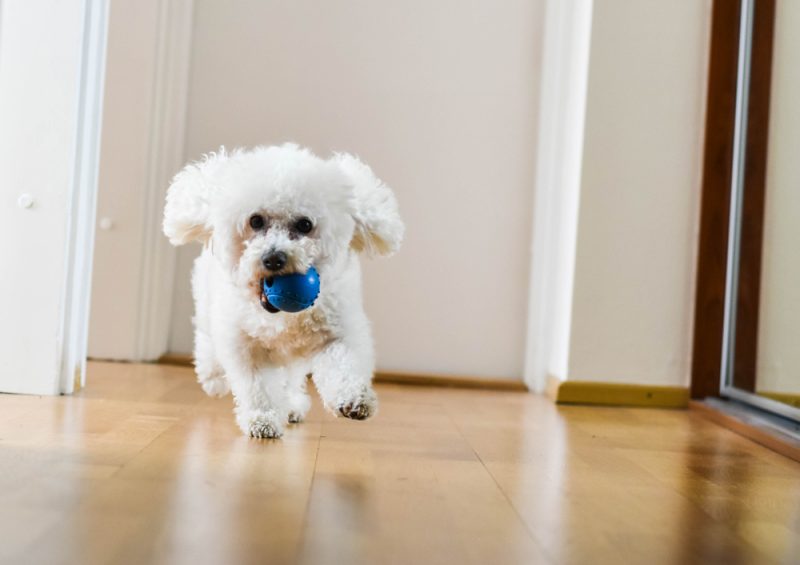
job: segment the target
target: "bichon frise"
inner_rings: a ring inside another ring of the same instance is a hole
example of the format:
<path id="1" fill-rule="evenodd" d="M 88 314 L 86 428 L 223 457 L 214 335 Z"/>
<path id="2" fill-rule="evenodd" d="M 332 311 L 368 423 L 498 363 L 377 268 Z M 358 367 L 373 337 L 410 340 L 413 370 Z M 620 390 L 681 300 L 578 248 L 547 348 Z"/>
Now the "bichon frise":
<path id="1" fill-rule="evenodd" d="M 195 363 L 198 380 L 207 394 L 219 396 L 234 393 L 236 421 L 245 434 L 259 438 L 280 438 L 285 422 L 301 422 L 311 405 L 305 386 L 310 373 L 326 408 L 338 415 L 361 421 L 376 413 L 377 399 L 371 384 L 374 366 L 374 351 L 369 322 L 362 307 L 359 254 L 388 255 L 399 249 L 404 229 L 393 192 L 375 176 L 370 168 L 353 156 L 339 153 L 326 161 L 293 144 L 228 152 L 222 150 L 186 167 L 176 175 L 167 193 L 163 229 L 173 244 L 180 245 L 196 239 L 205 245 L 195 263 L 192 277 L 195 306 Z M 313 307 L 295 314 L 275 311 L 262 296 L 263 280 L 285 274 L 306 272 L 312 265 L 319 271 L 321 291 Z"/>

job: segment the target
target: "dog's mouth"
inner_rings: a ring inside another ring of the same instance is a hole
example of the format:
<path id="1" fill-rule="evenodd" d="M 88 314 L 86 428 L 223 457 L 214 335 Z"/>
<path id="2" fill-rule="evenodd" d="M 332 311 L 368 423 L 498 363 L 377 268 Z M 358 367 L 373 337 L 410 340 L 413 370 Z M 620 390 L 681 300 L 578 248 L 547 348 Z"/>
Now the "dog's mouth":
<path id="1" fill-rule="evenodd" d="M 259 297 L 261 306 L 268 312 L 273 314 L 279 312 L 279 309 L 274 306 L 269 302 L 267 298 L 264 290 L 265 286 L 271 286 L 272 282 L 272 278 L 266 278 L 260 280 L 259 284 L 260 292 L 260 297 Z"/>

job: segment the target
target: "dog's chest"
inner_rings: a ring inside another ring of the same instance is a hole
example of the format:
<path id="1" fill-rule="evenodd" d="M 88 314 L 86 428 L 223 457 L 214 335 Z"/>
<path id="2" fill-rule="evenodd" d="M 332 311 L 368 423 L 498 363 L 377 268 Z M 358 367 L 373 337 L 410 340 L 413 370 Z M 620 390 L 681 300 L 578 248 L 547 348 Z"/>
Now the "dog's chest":
<path id="1" fill-rule="evenodd" d="M 267 355 L 277 361 L 285 361 L 295 358 L 308 356 L 318 351 L 331 341 L 334 337 L 328 318 L 321 309 L 317 308 L 296 314 L 271 314 L 259 324 L 247 332 L 253 340 L 255 345 L 262 348 Z"/>

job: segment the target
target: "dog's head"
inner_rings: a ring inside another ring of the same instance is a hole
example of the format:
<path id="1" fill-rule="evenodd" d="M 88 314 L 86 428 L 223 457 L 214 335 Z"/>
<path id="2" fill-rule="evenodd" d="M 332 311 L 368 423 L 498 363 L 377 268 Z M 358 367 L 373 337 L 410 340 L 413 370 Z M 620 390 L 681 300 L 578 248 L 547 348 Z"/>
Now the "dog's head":
<path id="1" fill-rule="evenodd" d="M 312 264 L 323 274 L 327 267 L 351 250 L 377 255 L 388 255 L 397 250 L 402 240 L 404 229 L 393 192 L 373 174 L 370 168 L 353 156 L 341 153 L 325 161 L 292 143 L 281 146 L 227 152 L 223 149 L 199 162 L 190 164 L 177 174 L 168 190 L 163 223 L 164 232 L 173 244 L 179 245 L 195 240 L 211 246 L 213 255 L 230 273 L 237 284 L 259 299 L 263 280 L 273 276 L 306 271 Z"/>

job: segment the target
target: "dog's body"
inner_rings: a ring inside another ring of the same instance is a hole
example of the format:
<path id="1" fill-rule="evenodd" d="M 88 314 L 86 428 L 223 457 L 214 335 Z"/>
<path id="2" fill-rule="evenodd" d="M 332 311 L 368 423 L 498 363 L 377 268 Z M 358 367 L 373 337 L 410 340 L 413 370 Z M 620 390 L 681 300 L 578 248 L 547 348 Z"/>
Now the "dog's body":
<path id="1" fill-rule="evenodd" d="M 255 437 L 280 437 L 285 422 L 301 422 L 311 404 L 304 387 L 310 373 L 326 408 L 340 415 L 361 420 L 373 415 L 378 404 L 371 383 L 375 360 L 369 323 L 362 307 L 360 266 L 357 253 L 390 254 L 398 248 L 404 232 L 393 194 L 357 158 L 342 154 L 324 161 L 293 145 L 211 155 L 204 162 L 187 166 L 175 179 L 168 193 L 163 230 L 176 245 L 195 239 L 204 242 L 204 248 L 194 265 L 193 288 L 195 303 L 195 362 L 199 382 L 209 395 L 224 395 L 232 391 L 235 399 L 237 422 L 244 432 Z M 295 314 L 273 311 L 262 298 L 262 281 L 267 277 L 306 271 L 312 264 L 318 270 L 322 289 L 313 307 Z"/>

